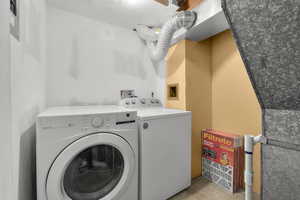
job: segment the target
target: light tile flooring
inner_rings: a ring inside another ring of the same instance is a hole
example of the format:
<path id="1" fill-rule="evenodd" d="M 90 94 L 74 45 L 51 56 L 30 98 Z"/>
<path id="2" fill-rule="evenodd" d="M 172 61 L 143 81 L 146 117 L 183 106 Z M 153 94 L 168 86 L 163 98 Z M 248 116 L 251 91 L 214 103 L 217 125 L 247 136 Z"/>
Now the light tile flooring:
<path id="1" fill-rule="evenodd" d="M 244 193 L 242 192 L 234 194 L 225 191 L 221 188 L 203 178 L 198 178 L 193 181 L 192 186 L 188 189 L 169 199 L 170 200 L 244 200 Z M 254 200 L 258 200 L 261 199 L 257 196 L 255 196 Z"/>

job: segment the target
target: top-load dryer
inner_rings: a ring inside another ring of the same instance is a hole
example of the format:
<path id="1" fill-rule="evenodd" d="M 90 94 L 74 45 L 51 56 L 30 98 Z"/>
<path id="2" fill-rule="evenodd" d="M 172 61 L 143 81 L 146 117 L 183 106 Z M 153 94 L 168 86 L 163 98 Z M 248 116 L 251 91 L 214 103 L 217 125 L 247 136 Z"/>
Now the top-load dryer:
<path id="1" fill-rule="evenodd" d="M 37 121 L 37 188 L 38 200 L 138 200 L 138 138 L 136 118 L 136 112 L 126 110 L 116 106 L 89 106 L 87 107 L 64 107 L 52 108 L 39 115 Z"/>
<path id="2" fill-rule="evenodd" d="M 128 109 L 137 111 L 139 132 L 139 156 L 140 169 L 139 178 L 139 192 L 140 200 L 165 200 L 188 187 L 191 185 L 191 112 L 164 108 L 159 100 L 152 98 L 148 99 L 132 98 L 128 98 L 121 100 L 120 105 Z"/>

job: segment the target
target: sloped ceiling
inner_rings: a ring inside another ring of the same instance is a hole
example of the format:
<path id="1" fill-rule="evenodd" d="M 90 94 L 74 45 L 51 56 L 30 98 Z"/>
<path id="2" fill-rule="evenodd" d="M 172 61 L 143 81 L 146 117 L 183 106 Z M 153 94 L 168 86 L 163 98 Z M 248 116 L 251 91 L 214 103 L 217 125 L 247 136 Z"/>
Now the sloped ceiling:
<path id="1" fill-rule="evenodd" d="M 223 8 L 230 24 L 242 56 L 262 106 L 264 108 L 283 110 L 300 110 L 300 0 L 223 0 Z"/>
<path id="2" fill-rule="evenodd" d="M 223 7 L 226 16 L 229 22 L 243 59 L 263 109 L 263 134 L 268 140 L 267 144 L 262 145 L 262 200 L 269 200 L 273 199 L 280 200 L 298 200 L 300 195 L 300 178 L 299 174 L 300 156 L 299 152 L 300 148 L 300 57 L 300 0 L 223 0 Z"/>

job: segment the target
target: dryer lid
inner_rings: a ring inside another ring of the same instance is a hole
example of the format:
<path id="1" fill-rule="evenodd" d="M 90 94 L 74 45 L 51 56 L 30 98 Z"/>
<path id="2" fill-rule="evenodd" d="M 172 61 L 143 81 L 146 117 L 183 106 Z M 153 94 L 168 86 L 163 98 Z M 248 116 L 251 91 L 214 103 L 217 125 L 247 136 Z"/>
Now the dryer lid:
<path id="1" fill-rule="evenodd" d="M 189 111 L 179 110 L 175 109 L 159 108 L 147 108 L 143 109 L 138 109 L 137 112 L 138 117 L 142 119 L 155 119 L 168 118 L 172 118 L 180 116 L 187 116 L 191 115 L 191 112 Z"/>

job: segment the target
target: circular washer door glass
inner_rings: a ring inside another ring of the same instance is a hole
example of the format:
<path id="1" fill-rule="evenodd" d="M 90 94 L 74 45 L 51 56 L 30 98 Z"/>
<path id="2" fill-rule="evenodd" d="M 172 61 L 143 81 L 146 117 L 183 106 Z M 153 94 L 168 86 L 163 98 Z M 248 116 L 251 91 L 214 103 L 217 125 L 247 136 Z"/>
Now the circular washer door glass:
<path id="1" fill-rule="evenodd" d="M 124 169 L 124 160 L 122 155 L 120 151 L 116 148 L 112 146 L 108 145 L 97 145 L 89 148 L 83 151 L 74 158 L 66 169 L 63 180 L 63 187 L 67 195 L 73 200 L 98 200 L 102 198 L 108 194 L 116 187 L 122 176 Z"/>

